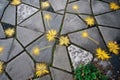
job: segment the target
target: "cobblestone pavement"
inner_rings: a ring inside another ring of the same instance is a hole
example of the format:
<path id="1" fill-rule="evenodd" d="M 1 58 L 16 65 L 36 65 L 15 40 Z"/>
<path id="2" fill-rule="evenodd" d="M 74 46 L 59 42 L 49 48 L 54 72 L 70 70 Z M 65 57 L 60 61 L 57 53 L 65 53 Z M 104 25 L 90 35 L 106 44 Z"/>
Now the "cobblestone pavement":
<path id="1" fill-rule="evenodd" d="M 12 1 L 8 0 L 0 0 L 0 62 L 1 60 L 0 65 L 4 64 L 2 68 L 0 66 L 0 80 L 24 80 L 28 79 L 39 80 L 73 80 L 74 69 L 80 64 L 86 64 L 89 62 L 93 61 L 93 60 L 96 56 L 95 57 L 96 52 L 95 50 L 99 47 L 103 49 L 108 50 L 107 46 L 105 45 L 110 41 L 115 41 L 119 42 L 120 40 L 120 9 L 111 9 L 110 7 L 110 3 L 112 2 L 116 2 L 114 3 L 119 4 L 119 0 L 47 0 L 17 0 L 16 5 L 14 2 L 15 0 Z M 55 30 L 57 33 L 57 39 L 50 41 L 46 38 L 46 34 L 51 30 Z M 62 45 L 59 45 L 59 39 L 62 36 L 68 36 L 66 37 L 68 40 L 68 44 L 63 42 L 60 43 Z M 112 58 L 106 62 L 110 63 L 109 62 L 114 65 L 119 64 L 116 66 L 120 67 L 120 57 L 117 61 L 117 63 L 114 63 L 113 58 Z M 89 35 L 87 38 L 82 35 L 85 31 Z M 103 62 L 103 66 L 104 65 L 108 64 Z M 116 58 L 116 55 L 112 55 L 112 56 Z M 87 22 L 88 19 L 88 24 Z"/>

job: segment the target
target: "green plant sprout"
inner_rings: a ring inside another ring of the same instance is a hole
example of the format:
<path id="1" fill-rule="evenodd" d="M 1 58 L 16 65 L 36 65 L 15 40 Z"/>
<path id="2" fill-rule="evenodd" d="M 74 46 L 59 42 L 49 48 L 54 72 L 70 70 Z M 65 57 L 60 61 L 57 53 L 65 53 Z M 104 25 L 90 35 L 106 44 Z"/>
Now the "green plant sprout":
<path id="1" fill-rule="evenodd" d="M 100 70 L 99 70 L 91 63 L 90 63 L 86 65 L 81 65 L 74 70 L 74 74 L 76 74 L 74 76 L 75 80 L 108 80 L 108 77 L 101 73 Z"/>

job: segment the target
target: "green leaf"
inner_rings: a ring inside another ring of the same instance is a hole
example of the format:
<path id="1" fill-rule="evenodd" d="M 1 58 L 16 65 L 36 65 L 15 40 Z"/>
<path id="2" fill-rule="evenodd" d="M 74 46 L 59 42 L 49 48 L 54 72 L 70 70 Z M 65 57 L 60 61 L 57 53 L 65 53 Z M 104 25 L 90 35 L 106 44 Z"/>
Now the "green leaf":
<path id="1" fill-rule="evenodd" d="M 81 65 L 80 63 L 79 68 L 83 67 L 82 63 Z"/>
<path id="2" fill-rule="evenodd" d="M 108 80 L 108 78 L 99 71 L 93 64 L 90 63 L 86 65 L 81 65 L 74 70 L 75 75 L 74 76 L 75 79 L 78 80 L 96 80 L 98 78 L 100 80 Z M 81 74 L 85 73 L 84 74 L 84 75 Z"/>
<path id="3" fill-rule="evenodd" d="M 92 73 L 92 78 L 94 79 L 98 78 L 97 77 L 95 73 Z"/>
<path id="4" fill-rule="evenodd" d="M 99 79 L 104 80 L 108 80 L 108 77 L 104 75 L 101 75 L 101 78 Z"/>

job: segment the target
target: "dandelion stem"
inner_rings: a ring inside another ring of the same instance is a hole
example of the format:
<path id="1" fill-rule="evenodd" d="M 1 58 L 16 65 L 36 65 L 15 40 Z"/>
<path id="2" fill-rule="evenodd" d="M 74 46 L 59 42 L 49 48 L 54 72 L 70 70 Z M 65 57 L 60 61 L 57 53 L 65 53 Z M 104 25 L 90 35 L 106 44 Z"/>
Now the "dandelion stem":
<path id="1" fill-rule="evenodd" d="M 47 46 L 40 49 L 41 50 L 43 50 L 51 47 L 53 46 L 49 45 Z"/>
<path id="2" fill-rule="evenodd" d="M 46 19 L 48 27 L 50 28 L 50 24 L 48 19 Z"/>
<path id="3" fill-rule="evenodd" d="M 99 42 L 97 41 L 93 38 L 89 36 L 88 35 L 88 39 L 89 39 L 98 45 L 99 45 Z"/>

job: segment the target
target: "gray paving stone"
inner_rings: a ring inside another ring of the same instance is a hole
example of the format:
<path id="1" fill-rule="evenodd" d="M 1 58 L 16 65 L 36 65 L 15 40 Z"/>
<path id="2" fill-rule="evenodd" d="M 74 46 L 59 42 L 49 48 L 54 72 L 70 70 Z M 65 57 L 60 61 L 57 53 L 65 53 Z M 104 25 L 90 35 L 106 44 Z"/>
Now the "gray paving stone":
<path id="1" fill-rule="evenodd" d="M 110 60 L 109 60 L 112 66 L 114 73 L 111 74 L 115 76 L 111 76 L 109 77 L 113 77 L 117 80 L 120 80 L 118 79 L 120 72 L 120 66 L 119 68 L 120 64 L 120 56 L 113 54 L 111 54 L 111 56 Z"/>
<path id="2" fill-rule="evenodd" d="M 0 38 L 5 38 L 4 30 L 3 29 L 2 25 L 0 23 Z"/>
<path id="3" fill-rule="evenodd" d="M 76 31 L 77 30 L 86 28 L 87 26 L 78 16 L 70 14 L 66 14 L 63 26 L 62 31 L 61 33 L 64 34 L 70 32 Z"/>
<path id="4" fill-rule="evenodd" d="M 32 80 L 51 80 L 50 75 L 46 75 L 40 78 L 34 79 Z"/>
<path id="5" fill-rule="evenodd" d="M 12 39 L 0 40 L 0 47 L 1 45 L 4 49 L 2 53 L 0 53 L 0 60 L 5 61 L 5 63 L 8 59 L 8 55 L 11 54 L 9 52 L 11 48 L 11 46 L 13 39 L 11 38 Z"/>
<path id="6" fill-rule="evenodd" d="M 84 65 L 92 61 L 93 57 L 93 55 L 89 52 L 82 49 L 74 45 L 70 45 L 68 48 L 68 51 L 73 65 L 74 69 L 80 65 L 80 64 Z"/>
<path id="7" fill-rule="evenodd" d="M 68 0 L 48 0 L 51 4 L 55 11 L 60 10 L 65 8 L 67 1 Z"/>
<path id="8" fill-rule="evenodd" d="M 37 62 L 44 62 L 48 64 L 51 64 L 52 58 L 52 49 L 54 42 L 48 42 L 45 37 L 46 36 L 43 36 L 36 41 L 26 48 L 27 50 Z M 41 48 L 45 48 L 47 46 L 52 46 L 50 47 L 40 51 L 40 54 L 39 55 L 35 55 L 32 53 L 32 49 L 35 47 L 37 46 L 41 49 Z"/>
<path id="9" fill-rule="evenodd" d="M 5 38 L 8 38 L 6 39 L 14 37 L 16 33 L 16 30 L 14 30 L 14 34 L 11 36 L 7 36 L 9 35 L 5 34 L 5 31 L 10 28 L 11 29 L 15 29 L 17 27 L 13 25 L 7 23 L 1 22 L 2 27 L 3 27 Z"/>
<path id="10" fill-rule="evenodd" d="M 39 32 L 32 31 L 32 30 L 20 27 L 17 27 L 17 37 L 22 44 L 24 46 L 25 46 L 34 40 L 42 34 Z"/>
<path id="11" fill-rule="evenodd" d="M 82 0 L 72 3 L 68 4 L 67 11 L 67 12 L 78 13 L 84 13 L 91 14 L 90 3 L 90 1 L 88 0 Z M 79 6 L 79 10 L 77 11 L 72 9 L 73 4 L 74 5 L 78 5 Z"/>
<path id="12" fill-rule="evenodd" d="M 34 74 L 33 70 L 34 72 L 34 64 L 30 57 L 24 52 L 25 53 L 23 53 L 16 58 L 12 61 L 9 63 L 8 64 L 6 68 L 6 70 L 13 80 L 26 80 L 31 77 L 33 77 L 33 72 Z"/>
<path id="13" fill-rule="evenodd" d="M 11 46 L 11 48 L 9 56 L 9 60 L 20 53 L 23 49 L 21 45 L 19 44 L 17 40 L 14 40 Z"/>
<path id="14" fill-rule="evenodd" d="M 44 32 L 44 28 L 42 19 L 41 14 L 41 12 L 38 12 L 32 16 L 20 24 L 20 26 L 22 26 L 26 28 L 40 32 Z"/>
<path id="15" fill-rule="evenodd" d="M 4 30 L 8 29 L 9 28 L 15 28 L 16 26 L 3 22 L 1 22 L 1 24 Z"/>
<path id="16" fill-rule="evenodd" d="M 0 0 L 0 19 L 2 15 L 5 8 L 8 4 L 9 2 L 6 0 Z"/>
<path id="17" fill-rule="evenodd" d="M 16 15 L 16 6 L 9 5 L 5 11 L 1 21 L 7 23 L 14 25 L 15 25 Z"/>
<path id="18" fill-rule="evenodd" d="M 19 23 L 33 14 L 37 11 L 39 10 L 35 8 L 24 4 L 20 4 L 17 8 L 17 23 Z"/>
<path id="19" fill-rule="evenodd" d="M 99 61 L 101 62 L 97 63 L 105 68 L 111 65 L 110 61 Z"/>
<path id="20" fill-rule="evenodd" d="M 104 72 L 104 74 L 111 78 L 112 76 L 113 78 L 113 71 L 111 62 L 109 60 L 105 61 L 102 61 L 97 58 L 94 58 L 93 62 L 96 64 L 98 65 L 96 66 L 100 66 L 100 67 Z"/>
<path id="21" fill-rule="evenodd" d="M 120 28 L 120 21 L 118 20 L 120 20 L 119 16 L 120 18 L 119 12 L 120 14 L 120 10 L 113 12 L 101 15 L 97 16 L 96 17 L 98 24 L 103 25 L 111 26 L 115 27 Z"/>
<path id="22" fill-rule="evenodd" d="M 106 43 L 109 41 L 119 41 L 120 39 L 120 35 L 119 37 L 120 33 L 120 29 L 117 29 L 105 27 L 99 26 L 101 32 L 103 36 Z"/>
<path id="23" fill-rule="evenodd" d="M 104 0 L 102 1 L 111 2 L 118 2 L 118 0 Z"/>
<path id="24" fill-rule="evenodd" d="M 45 25 L 47 29 L 47 30 L 52 29 L 57 29 L 55 30 L 59 31 L 62 20 L 62 17 L 64 16 L 53 13 L 45 11 L 43 12 L 45 17 L 45 14 L 50 14 L 52 18 L 50 19 L 52 20 L 49 20 L 50 29 L 49 27 L 46 19 L 44 18 Z"/>
<path id="25" fill-rule="evenodd" d="M 69 2 L 75 1 L 77 0 L 69 0 Z"/>
<path id="26" fill-rule="evenodd" d="M 31 5 L 39 8 L 40 7 L 40 3 L 39 0 L 23 0 L 21 1 L 27 4 L 30 4 Z"/>
<path id="27" fill-rule="evenodd" d="M 107 3 L 95 0 L 92 1 L 92 7 L 94 15 L 95 14 L 99 14 L 111 11 L 109 7 L 109 4 Z"/>
<path id="28" fill-rule="evenodd" d="M 83 19 L 85 21 L 86 17 L 91 15 L 79 15 L 81 14 L 77 15 L 82 18 L 80 19 Z M 85 24 L 86 24 L 87 23 L 85 23 Z"/>
<path id="29" fill-rule="evenodd" d="M 56 13 L 59 13 L 63 15 L 64 14 L 64 10 L 58 10 L 60 11 L 56 11 Z"/>
<path id="30" fill-rule="evenodd" d="M 72 74 L 70 74 L 66 72 L 61 71 L 53 68 L 50 68 L 50 69 L 52 76 L 53 80 L 73 80 L 73 78 Z"/>
<path id="31" fill-rule="evenodd" d="M 43 11 L 54 12 L 55 12 L 52 6 L 51 5 L 47 8 L 43 9 Z"/>
<path id="32" fill-rule="evenodd" d="M 89 28 L 91 29 L 84 30 L 79 32 L 73 33 L 69 35 L 71 42 L 72 42 L 90 51 L 91 52 L 95 53 L 95 49 L 100 47 L 104 49 L 105 49 L 105 44 L 104 44 L 102 39 L 97 29 L 98 28 Z M 98 45 L 89 39 L 87 38 L 83 38 L 81 35 L 81 34 L 83 31 L 87 31 L 90 37 L 91 37 L 100 43 L 98 44 L 100 45 Z"/>
<path id="33" fill-rule="evenodd" d="M 0 75 L 0 80 L 9 80 L 9 79 L 5 74 L 5 73 L 1 74 Z"/>
<path id="34" fill-rule="evenodd" d="M 60 68 L 64 70 L 70 71 L 71 73 L 71 68 L 70 63 L 66 49 L 66 47 L 62 46 L 56 46 L 56 49 L 54 53 L 53 64 L 53 66 Z"/>

